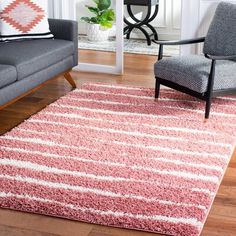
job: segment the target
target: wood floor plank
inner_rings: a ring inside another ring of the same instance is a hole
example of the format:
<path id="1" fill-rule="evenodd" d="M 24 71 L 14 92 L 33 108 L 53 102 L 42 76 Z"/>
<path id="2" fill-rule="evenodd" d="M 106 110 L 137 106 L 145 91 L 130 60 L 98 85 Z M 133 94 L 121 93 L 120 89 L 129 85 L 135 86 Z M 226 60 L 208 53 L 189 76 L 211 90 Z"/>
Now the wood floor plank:
<path id="1" fill-rule="evenodd" d="M 1 209 L 0 212 L 0 225 L 8 227 L 14 227 L 28 230 L 41 232 L 44 233 L 48 233 L 53 235 L 64 236 L 87 236 L 91 231 L 94 225 L 85 223 L 52 217 L 40 215 L 33 214 Z"/>
<path id="2" fill-rule="evenodd" d="M 102 235 L 103 234 L 111 236 L 118 236 L 122 235 L 127 236 L 158 236 L 161 234 L 157 234 L 145 232 L 134 230 L 130 230 L 117 228 L 102 226 L 97 226 L 99 225 L 95 226 L 94 226 L 89 236 L 93 236 L 101 234 Z"/>
<path id="3" fill-rule="evenodd" d="M 59 236 L 57 235 L 48 233 L 37 231 L 28 230 L 20 228 L 15 227 L 11 227 L 3 225 L 0 225 L 0 236 Z"/>
<path id="4" fill-rule="evenodd" d="M 206 223 L 206 224 L 201 235 L 202 236 L 235 236 L 236 234 L 236 221 L 235 217 L 233 220 L 231 217 L 223 217 L 219 215 L 214 215 L 213 211 L 211 211 Z"/>
<path id="5" fill-rule="evenodd" d="M 28 236 L 31 231 L 33 236 L 47 236 L 51 235 L 68 236 L 150 236 L 159 235 L 131 230 L 127 230 L 89 224 L 50 217 L 7 210 L 0 209 L 0 236 Z M 202 236 L 236 236 L 236 150 L 229 166 L 211 210 L 203 231 Z M 68 82 L 62 77 L 58 77 L 33 93 L 0 111 L 0 135 L 8 131 L 42 109 L 49 104 L 66 94 L 72 89 Z M 153 74 L 153 65 L 156 61 L 156 57 L 143 55 L 125 54 L 125 72 L 123 76 L 80 72 L 72 72 L 72 77 L 75 78 L 78 88 L 85 82 L 96 82 L 147 87 L 154 87 L 155 82 Z M 80 55 L 84 62 L 103 63 L 113 64 L 114 60 L 114 53 L 87 51 L 81 50 Z"/>

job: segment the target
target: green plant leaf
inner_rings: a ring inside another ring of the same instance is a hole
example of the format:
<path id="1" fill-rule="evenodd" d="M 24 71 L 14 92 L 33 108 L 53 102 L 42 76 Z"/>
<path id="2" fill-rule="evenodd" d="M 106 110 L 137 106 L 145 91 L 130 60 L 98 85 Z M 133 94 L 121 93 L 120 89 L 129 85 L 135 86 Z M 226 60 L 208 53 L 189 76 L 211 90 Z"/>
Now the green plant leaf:
<path id="1" fill-rule="evenodd" d="M 104 10 L 108 9 L 111 5 L 111 0 L 98 0 L 97 3 L 98 1 L 97 5 L 100 11 L 101 9 L 101 11 Z"/>
<path id="2" fill-rule="evenodd" d="M 88 23 L 95 24 L 100 24 L 104 29 L 107 28 L 111 28 L 113 25 L 115 18 L 115 13 L 113 9 L 109 9 L 111 5 L 111 0 L 93 0 L 93 1 L 97 6 L 98 7 L 94 7 L 89 5 L 85 5 L 85 7 L 87 7 L 89 11 L 96 15 L 97 16 L 91 17 L 82 17 L 81 20 Z"/>
<path id="3" fill-rule="evenodd" d="M 108 21 L 114 21 L 115 19 L 115 14 L 114 10 L 110 9 L 109 9 L 105 11 L 104 11 L 101 16 L 104 20 L 106 19 Z"/>
<path id="4" fill-rule="evenodd" d="M 99 9 L 95 7 L 89 6 L 87 6 L 88 10 L 96 15 L 99 15 Z"/>
<path id="5" fill-rule="evenodd" d="M 98 24 L 100 24 L 99 18 L 95 17 L 91 17 L 90 19 L 91 23 Z"/>
<path id="6" fill-rule="evenodd" d="M 87 23 L 90 23 L 90 18 L 88 17 L 81 17 L 81 20 Z"/>
<path id="7" fill-rule="evenodd" d="M 101 21 L 100 24 L 102 27 L 107 28 L 112 28 L 113 24 L 113 22 L 105 21 Z"/>

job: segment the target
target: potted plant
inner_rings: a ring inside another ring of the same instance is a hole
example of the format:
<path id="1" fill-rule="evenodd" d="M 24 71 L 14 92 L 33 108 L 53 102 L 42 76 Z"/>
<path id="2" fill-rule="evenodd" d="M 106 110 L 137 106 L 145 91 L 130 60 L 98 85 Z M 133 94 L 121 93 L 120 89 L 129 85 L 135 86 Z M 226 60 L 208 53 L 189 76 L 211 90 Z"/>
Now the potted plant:
<path id="1" fill-rule="evenodd" d="M 81 20 L 87 23 L 87 32 L 88 40 L 93 41 L 104 41 L 108 40 L 109 34 L 109 29 L 112 28 L 113 24 L 115 20 L 115 14 L 114 10 L 110 8 L 111 6 L 111 0 L 93 0 L 93 1 L 96 5 L 95 7 L 88 5 L 86 5 L 87 9 L 95 16 L 89 17 L 82 17 Z"/>

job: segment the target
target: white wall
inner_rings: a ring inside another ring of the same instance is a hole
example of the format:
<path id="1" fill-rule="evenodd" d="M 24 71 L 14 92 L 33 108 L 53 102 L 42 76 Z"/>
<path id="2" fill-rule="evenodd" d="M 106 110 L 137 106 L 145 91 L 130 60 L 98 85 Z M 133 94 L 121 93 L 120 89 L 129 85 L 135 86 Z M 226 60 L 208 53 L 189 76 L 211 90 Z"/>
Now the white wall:
<path id="1" fill-rule="evenodd" d="M 200 24 L 198 32 L 198 35 L 205 35 L 209 27 L 210 23 L 211 22 L 216 8 L 219 2 L 221 2 L 221 0 L 201 0 L 200 3 L 199 12 L 200 10 L 199 17 L 200 15 L 200 20 L 199 22 Z M 223 0 L 226 2 L 236 3 L 236 0 Z"/>
<path id="2" fill-rule="evenodd" d="M 152 25 L 157 28 L 161 39 L 176 39 L 180 38 L 181 14 L 181 0 L 160 0 L 160 10 L 157 18 L 153 21 Z M 79 22 L 79 30 L 80 34 L 84 34 L 86 33 L 86 29 L 85 24 L 80 21 L 81 16 L 89 16 L 87 9 L 83 6 L 86 4 L 91 4 L 91 0 L 76 0 L 76 6 L 77 18 Z M 145 16 L 146 8 L 140 7 L 136 7 L 135 6 L 134 11 L 139 18 Z M 133 34 L 133 37 L 139 37 L 137 38 L 143 37 L 143 34 L 141 33 L 137 30 L 135 34 Z M 113 0 L 113 5 L 115 5 L 115 0 Z"/>
<path id="3" fill-rule="evenodd" d="M 190 38 L 199 37 L 205 36 L 208 30 L 210 24 L 214 15 L 216 7 L 222 0 L 182 0 L 182 6 L 183 10 L 182 17 L 182 24 L 181 31 L 182 39 Z M 186 46 L 182 47 L 182 53 L 183 55 L 193 53 L 198 53 L 198 54 L 202 52 L 202 45 L 194 45 L 190 46 Z M 236 3 L 236 0 L 224 0 L 225 2 L 229 2 Z"/>

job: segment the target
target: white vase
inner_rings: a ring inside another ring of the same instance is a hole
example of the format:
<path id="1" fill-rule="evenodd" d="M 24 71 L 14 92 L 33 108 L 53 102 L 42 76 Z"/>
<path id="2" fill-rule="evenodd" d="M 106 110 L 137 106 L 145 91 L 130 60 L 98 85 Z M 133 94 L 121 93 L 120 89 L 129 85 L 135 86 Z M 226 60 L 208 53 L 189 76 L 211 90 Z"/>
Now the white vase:
<path id="1" fill-rule="evenodd" d="M 103 28 L 98 24 L 89 24 L 88 22 L 87 27 L 87 32 L 88 40 L 91 41 L 95 41 L 99 42 L 103 41 L 107 41 L 109 36 L 109 29 L 105 29 Z"/>

